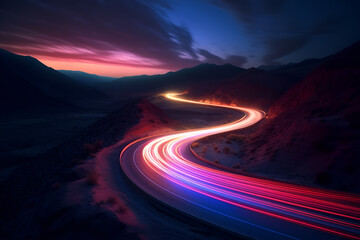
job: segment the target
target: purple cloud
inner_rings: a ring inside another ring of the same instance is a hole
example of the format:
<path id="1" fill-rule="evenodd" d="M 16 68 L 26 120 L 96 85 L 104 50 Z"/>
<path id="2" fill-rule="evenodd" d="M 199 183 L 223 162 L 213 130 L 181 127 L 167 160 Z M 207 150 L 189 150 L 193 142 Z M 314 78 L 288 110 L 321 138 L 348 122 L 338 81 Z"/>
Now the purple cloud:
<path id="1" fill-rule="evenodd" d="M 104 1 L 45 1 L 37 0 L 31 1 L 22 0 L 18 1 L 6 1 L 1 3 L 0 9 L 1 13 L 0 32 L 0 47 L 18 53 L 57 59 L 64 59 L 111 64 L 118 64 L 130 66 L 149 67 L 168 69 L 175 69 L 197 65 L 201 63 L 197 50 L 193 48 L 193 39 L 191 33 L 184 27 L 176 25 L 169 21 L 163 13 L 162 9 L 171 7 L 165 2 L 156 0 L 144 2 L 139 0 L 125 1 L 110 0 Z"/>

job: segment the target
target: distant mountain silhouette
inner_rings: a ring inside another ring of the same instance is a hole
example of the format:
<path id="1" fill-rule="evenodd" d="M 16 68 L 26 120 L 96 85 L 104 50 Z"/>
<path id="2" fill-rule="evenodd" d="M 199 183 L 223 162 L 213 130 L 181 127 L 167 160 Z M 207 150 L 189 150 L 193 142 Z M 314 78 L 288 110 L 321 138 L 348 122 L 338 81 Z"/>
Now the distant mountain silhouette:
<path id="1" fill-rule="evenodd" d="M 261 66 L 257 67 L 257 69 L 267 71 L 272 71 L 280 68 L 284 66 L 285 65 L 259 65 Z"/>
<path id="2" fill-rule="evenodd" d="M 271 72 L 269 71 L 276 72 L 285 72 L 294 74 L 300 77 L 300 78 L 304 77 L 322 63 L 326 58 L 319 59 L 313 58 L 311 59 L 307 59 L 297 63 L 290 63 L 283 65 L 262 65 L 258 67 L 257 68 L 257 69 L 266 71 Z"/>
<path id="3" fill-rule="evenodd" d="M 277 68 L 271 68 L 272 70 L 267 71 L 257 68 L 251 68 L 243 71 L 230 81 L 220 86 L 213 92 L 209 92 L 202 97 L 204 98 L 218 100 L 222 102 L 229 103 L 234 102 L 241 105 L 257 107 L 265 110 L 288 89 L 312 71 L 324 61 L 324 59 L 309 59 L 311 60 L 306 60 L 299 63 L 280 66 Z"/>
<path id="4" fill-rule="evenodd" d="M 302 79 L 305 77 L 319 66 L 326 61 L 329 57 L 325 57 L 325 58 L 318 59 L 312 58 L 314 59 L 307 59 L 302 61 L 298 63 L 290 63 L 282 66 L 273 70 L 272 71 L 272 72 L 277 73 L 285 73 L 290 74 L 294 76 L 298 79 Z"/>
<path id="5" fill-rule="evenodd" d="M 224 102 L 231 102 L 235 100 L 239 103 L 255 106 L 266 109 L 283 93 L 319 65 L 325 59 L 311 59 L 295 64 L 290 64 L 268 71 L 252 68 L 246 70 L 229 64 L 219 65 L 205 63 L 191 68 L 186 68 L 181 70 L 160 75 L 145 75 L 119 78 L 115 79 L 77 71 L 55 70 L 46 66 L 33 57 L 17 55 L 4 50 L 0 50 L 0 72 L 1 76 L 0 83 L 1 88 L 0 109 L 8 111 L 30 110 L 43 111 L 77 108 L 101 107 L 112 99 L 120 100 L 137 97 L 144 97 L 168 91 L 188 91 L 190 96 L 219 99 Z"/>
<path id="6" fill-rule="evenodd" d="M 247 171 L 258 173 L 264 173 L 306 183 L 321 185 L 342 190 L 360 192 L 360 164 L 359 160 L 360 152 L 360 61 L 360 41 L 330 57 L 305 78 L 290 89 L 271 106 L 266 123 L 247 139 L 242 146 L 245 152 L 241 164 Z"/>
<path id="7" fill-rule="evenodd" d="M 165 74 L 148 76 L 146 75 L 120 78 L 111 82 L 103 84 L 100 88 L 103 92 L 114 98 L 121 99 L 131 97 L 147 96 L 172 90 L 181 91 L 188 90 L 191 95 L 200 95 L 206 92 L 217 88 L 221 84 L 226 82 L 244 70 L 244 69 L 228 64 L 223 65 L 207 64 L 202 64 L 191 68 L 187 68 L 174 72 L 169 72 Z"/>
<path id="8" fill-rule="evenodd" d="M 100 85 L 106 82 L 109 82 L 114 80 L 118 78 L 102 76 L 94 74 L 90 74 L 85 72 L 80 71 L 64 70 L 56 70 L 59 72 L 83 84 L 94 87 L 98 87 L 98 85 Z"/>
<path id="9" fill-rule="evenodd" d="M 110 102 L 110 98 L 95 89 L 84 85 L 60 73 L 53 69 L 46 66 L 36 59 L 29 56 L 25 56 L 17 55 L 7 51 L 0 49 L 0 109 L 3 111 L 15 112 L 20 111 L 37 111 L 39 112 L 46 111 L 69 110 L 79 108 L 90 108 L 100 104 L 104 104 Z"/>

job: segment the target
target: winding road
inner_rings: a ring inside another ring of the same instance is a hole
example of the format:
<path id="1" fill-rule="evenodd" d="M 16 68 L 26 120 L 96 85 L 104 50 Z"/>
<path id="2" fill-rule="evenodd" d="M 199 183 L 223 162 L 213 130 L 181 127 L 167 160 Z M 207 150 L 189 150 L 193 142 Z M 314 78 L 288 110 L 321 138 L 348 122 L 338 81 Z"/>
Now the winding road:
<path id="1" fill-rule="evenodd" d="M 181 212 L 218 227 L 249 238 L 260 239 L 360 239 L 360 199 L 358 195 L 286 183 L 278 181 L 246 176 L 217 169 L 196 158 L 190 149 L 191 144 L 198 139 L 211 135 L 249 127 L 262 119 L 265 115 L 264 111 L 248 108 L 193 101 L 181 98 L 178 93 L 170 93 L 165 95 L 169 100 L 234 109 L 244 113 L 243 117 L 233 122 L 218 126 L 144 138 L 136 141 L 127 146 L 121 153 L 120 158 L 121 167 L 129 179 L 145 192 L 165 204 Z"/>

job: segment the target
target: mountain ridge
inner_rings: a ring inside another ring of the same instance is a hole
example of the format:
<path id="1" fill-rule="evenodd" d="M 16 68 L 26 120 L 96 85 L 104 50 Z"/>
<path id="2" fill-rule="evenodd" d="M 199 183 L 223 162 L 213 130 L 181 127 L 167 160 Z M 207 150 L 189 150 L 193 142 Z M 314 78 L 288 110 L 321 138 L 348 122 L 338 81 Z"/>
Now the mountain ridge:
<path id="1" fill-rule="evenodd" d="M 22 56 L 0 49 L 0 69 L 1 101 L 0 108 L 5 111 L 9 112 L 24 111 L 63 111 L 72 110 L 80 108 L 87 108 L 93 104 L 106 104 L 113 101 L 107 96 L 95 89 L 77 82 L 70 78 L 43 64 L 35 58 L 28 56 Z"/>
<path id="2" fill-rule="evenodd" d="M 340 190 L 360 192 L 360 164 L 358 160 L 360 155 L 359 149 L 360 139 L 359 115 L 360 109 L 360 59 L 360 41 L 336 54 L 331 56 L 305 78 L 292 87 L 271 106 L 265 123 L 242 143 L 243 151 L 241 163 L 244 170 L 255 173 L 278 177 L 292 181 L 319 185 Z"/>

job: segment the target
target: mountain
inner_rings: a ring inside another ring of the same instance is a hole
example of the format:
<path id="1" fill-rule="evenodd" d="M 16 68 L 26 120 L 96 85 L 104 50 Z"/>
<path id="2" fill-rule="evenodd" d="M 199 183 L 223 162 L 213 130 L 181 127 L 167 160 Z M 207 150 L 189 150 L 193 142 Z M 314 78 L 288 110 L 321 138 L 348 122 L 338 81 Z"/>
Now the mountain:
<path id="1" fill-rule="evenodd" d="M 305 77 L 319 66 L 326 61 L 329 57 L 324 57 L 326 58 L 316 59 L 316 58 L 304 60 L 298 63 L 290 63 L 288 64 L 272 70 L 272 72 L 277 73 L 285 73 L 290 74 L 297 77 L 298 79 L 302 79 Z"/>
<path id="2" fill-rule="evenodd" d="M 272 102 L 276 99 L 292 85 L 296 82 L 297 79 L 288 74 L 274 73 L 252 68 L 243 72 L 227 83 L 219 87 L 215 92 L 211 92 L 203 96 L 203 98 L 215 100 L 226 103 L 230 103 L 233 102 L 240 105 L 251 106 L 264 109 L 268 108 Z"/>
<path id="3" fill-rule="evenodd" d="M 280 177 L 287 180 L 309 184 L 316 184 L 332 188 L 349 191 L 360 192 L 360 113 L 360 41 L 335 55 L 328 57 L 325 62 L 318 67 L 309 75 L 289 90 L 271 106 L 265 123 L 243 143 L 242 147 L 245 153 L 241 161 L 244 170 L 254 173 Z"/>
<path id="4" fill-rule="evenodd" d="M 234 78 L 226 83 L 218 87 L 215 91 L 209 92 L 203 95 L 203 98 L 215 100 L 227 103 L 233 102 L 240 105 L 251 106 L 267 110 L 273 102 L 277 99 L 287 90 L 292 86 L 303 78 L 325 60 L 323 59 L 311 59 L 299 63 L 281 66 L 272 70 L 267 71 L 257 68 L 251 68 L 243 71 Z"/>
<path id="5" fill-rule="evenodd" d="M 257 67 L 257 69 L 267 71 L 271 71 L 275 70 L 284 66 L 285 65 L 259 65 L 261 66 Z"/>
<path id="6" fill-rule="evenodd" d="M 7 112 L 28 111 L 36 111 L 41 112 L 46 111 L 69 110 L 79 108 L 91 108 L 100 105 L 108 104 L 111 99 L 95 89 L 77 82 L 53 69 L 46 66 L 36 59 L 28 56 L 23 56 L 14 54 L 5 50 L 0 50 L 0 109 Z"/>
<path id="7" fill-rule="evenodd" d="M 91 74 L 84 72 L 80 71 L 64 70 L 56 70 L 59 72 L 83 84 L 88 85 L 93 87 L 97 87 L 100 84 L 111 81 L 115 80 L 116 78 L 111 77 L 101 76 L 95 74 Z"/>
<path id="8" fill-rule="evenodd" d="M 192 68 L 186 68 L 175 72 L 171 72 L 161 75 L 145 76 L 147 75 L 129 77 L 125 77 L 106 83 L 98 88 L 113 98 L 120 99 L 131 97 L 136 97 L 147 96 L 172 90 L 177 91 L 188 91 L 193 95 L 200 95 L 205 92 L 217 88 L 220 83 L 226 82 L 244 70 L 244 69 L 228 64 L 223 65 L 207 64 L 202 64 Z"/>

